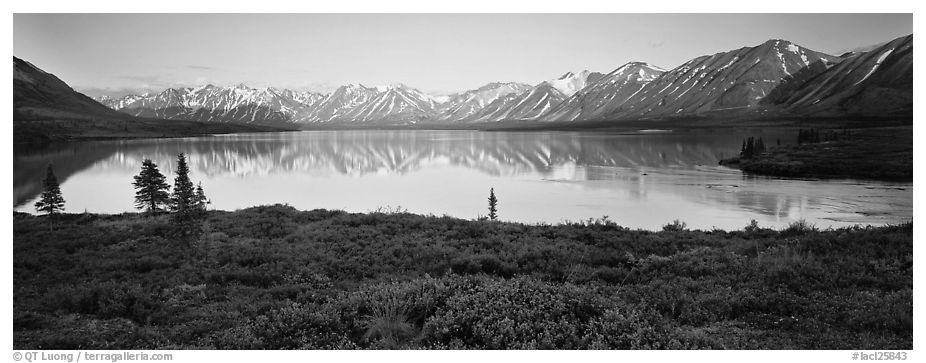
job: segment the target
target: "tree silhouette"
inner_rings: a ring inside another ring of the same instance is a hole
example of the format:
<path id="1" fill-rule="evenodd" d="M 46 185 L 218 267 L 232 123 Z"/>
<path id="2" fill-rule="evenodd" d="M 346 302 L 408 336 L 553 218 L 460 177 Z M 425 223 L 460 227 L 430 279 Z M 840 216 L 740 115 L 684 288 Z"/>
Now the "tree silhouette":
<path id="1" fill-rule="evenodd" d="M 173 192 L 170 197 L 170 206 L 172 211 L 177 212 L 184 212 L 193 207 L 195 200 L 195 192 L 193 184 L 189 177 L 189 170 L 184 153 L 178 154 L 178 165 L 174 182 Z"/>
<path id="2" fill-rule="evenodd" d="M 43 191 L 41 195 L 40 200 L 35 203 L 35 207 L 38 212 L 43 212 L 50 215 L 56 214 L 64 210 L 65 199 L 64 200 L 56 177 L 54 173 L 52 164 L 48 164 L 47 169 L 46 176 L 43 182 Z"/>
<path id="3" fill-rule="evenodd" d="M 490 195 L 488 199 L 489 207 L 488 206 L 489 212 L 489 216 L 488 214 L 489 219 L 494 220 L 498 219 L 497 218 L 497 203 L 498 201 L 494 193 L 494 188 L 490 188 Z"/>
<path id="4" fill-rule="evenodd" d="M 167 206 L 169 201 L 169 186 L 166 182 L 166 178 L 158 169 L 157 165 L 149 159 L 144 159 L 140 173 L 134 177 L 133 185 L 136 189 L 135 203 L 136 209 L 146 209 L 150 212 L 155 212 L 160 211 L 162 206 Z"/>
<path id="5" fill-rule="evenodd" d="M 204 210 L 197 207 L 201 204 L 206 205 L 203 203 L 199 203 L 196 191 L 189 177 L 189 170 L 184 153 L 178 154 L 178 165 L 173 190 L 170 199 L 170 206 L 172 211 L 171 220 L 173 222 L 175 235 L 182 241 L 189 244 L 202 233 L 203 228 L 201 222 L 205 215 Z"/>
<path id="6" fill-rule="evenodd" d="M 197 186 L 195 191 L 194 202 L 194 208 L 201 211 L 206 211 L 207 205 L 211 203 L 205 195 L 202 185 L 202 182 L 199 182 Z"/>

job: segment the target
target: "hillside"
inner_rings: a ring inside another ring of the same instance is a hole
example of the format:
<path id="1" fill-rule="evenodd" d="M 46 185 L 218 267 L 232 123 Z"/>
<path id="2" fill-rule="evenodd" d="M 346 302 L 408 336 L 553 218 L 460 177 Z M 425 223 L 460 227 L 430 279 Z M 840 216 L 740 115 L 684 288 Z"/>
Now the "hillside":
<path id="1" fill-rule="evenodd" d="M 809 77 L 795 79 L 782 85 L 775 95 L 764 100 L 763 103 L 782 107 L 796 113 L 820 116 L 853 115 L 876 116 L 903 115 L 913 115 L 913 35 L 899 38 L 867 52 L 854 55 L 838 64 L 829 67 Z"/>
<path id="2" fill-rule="evenodd" d="M 190 121 L 181 121 L 134 117 L 124 113 L 115 111 L 76 91 L 52 74 L 48 73 L 21 59 L 14 57 L 13 102 L 13 144 L 24 144 L 45 143 L 57 140 L 101 138 L 175 137 L 222 133 L 282 131 L 277 128 L 227 124 L 223 125 Z"/>

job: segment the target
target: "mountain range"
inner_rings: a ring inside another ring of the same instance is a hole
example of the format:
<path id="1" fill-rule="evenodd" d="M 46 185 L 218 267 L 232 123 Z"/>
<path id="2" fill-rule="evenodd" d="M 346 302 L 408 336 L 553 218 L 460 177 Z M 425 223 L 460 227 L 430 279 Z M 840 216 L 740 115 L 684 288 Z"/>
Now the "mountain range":
<path id="1" fill-rule="evenodd" d="M 136 117 L 107 107 L 93 99 L 76 91 L 55 76 L 40 69 L 27 61 L 13 57 L 13 118 L 14 144 L 44 144 L 52 141 L 79 138 L 162 137 L 244 132 L 279 131 L 281 129 L 262 125 L 245 125 L 234 123 L 196 122 L 177 114 L 169 114 L 167 110 L 161 109 L 163 117 L 157 118 Z M 174 91 L 169 90 L 159 94 L 169 100 Z M 145 102 L 144 97 L 139 97 L 139 102 Z M 304 105 L 304 101 L 297 104 Z M 210 109 L 203 109 L 203 113 Z"/>
<path id="2" fill-rule="evenodd" d="M 912 34 L 892 40 L 865 52 L 851 52 L 836 56 L 812 50 L 781 39 L 773 39 L 758 45 L 694 58 L 677 67 L 668 70 L 643 62 L 629 62 L 605 74 L 586 70 L 566 73 L 533 85 L 513 82 L 494 82 L 475 89 L 437 98 L 403 83 L 372 87 L 358 84 L 344 85 L 327 94 L 273 88 L 223 87 L 208 85 L 192 88 L 170 88 L 159 93 L 97 98 L 107 109 L 86 97 L 69 97 L 55 110 L 76 109 L 99 115 L 112 115 L 111 109 L 137 117 L 219 123 L 238 123 L 285 126 L 295 128 L 317 125 L 413 125 L 417 124 L 462 125 L 484 124 L 506 121 L 550 122 L 645 120 L 699 117 L 732 117 L 742 118 L 867 116 L 912 117 Z M 22 61 L 14 58 L 14 116 L 28 115 L 35 110 L 34 103 L 55 101 L 56 97 L 34 93 L 25 79 L 30 76 L 18 70 Z"/>

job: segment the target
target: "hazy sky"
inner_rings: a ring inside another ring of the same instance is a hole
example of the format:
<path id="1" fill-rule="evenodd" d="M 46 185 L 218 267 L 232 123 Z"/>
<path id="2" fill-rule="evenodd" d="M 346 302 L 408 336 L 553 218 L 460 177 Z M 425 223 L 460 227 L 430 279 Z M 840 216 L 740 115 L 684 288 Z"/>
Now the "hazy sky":
<path id="1" fill-rule="evenodd" d="M 781 38 L 818 51 L 834 54 L 845 50 L 887 41 L 913 32 L 913 14 L 442 14 L 14 14 L 14 54 L 57 76 L 75 88 L 91 95 L 209 84 L 228 85 L 243 83 L 253 87 L 271 86 L 327 92 L 340 85 L 354 82 L 370 86 L 400 82 L 438 95 L 475 88 L 492 81 L 515 81 L 535 84 L 570 71 L 589 70 L 606 73 L 629 61 L 645 61 L 669 70 L 694 57 L 760 44 L 768 39 Z"/>

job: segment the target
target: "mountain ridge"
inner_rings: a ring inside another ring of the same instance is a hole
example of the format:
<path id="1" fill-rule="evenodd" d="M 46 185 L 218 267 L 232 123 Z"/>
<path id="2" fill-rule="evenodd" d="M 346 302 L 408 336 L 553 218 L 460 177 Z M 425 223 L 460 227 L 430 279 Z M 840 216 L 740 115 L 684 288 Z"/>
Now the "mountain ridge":
<path id="1" fill-rule="evenodd" d="M 244 132 L 283 131 L 276 128 L 243 126 L 239 125 L 224 125 L 183 120 L 171 120 L 137 117 L 114 110 L 81 93 L 76 91 L 56 76 L 43 70 L 28 62 L 13 56 L 13 139 L 15 145 L 30 144 L 46 144 L 53 141 L 76 139 L 195 136 L 209 134 Z"/>
<path id="2" fill-rule="evenodd" d="M 584 70 L 577 72 L 570 71 L 532 86 L 515 82 L 491 82 L 478 88 L 440 97 L 435 97 L 403 84 L 373 87 L 356 84 L 345 85 L 326 95 L 269 88 L 258 91 L 245 86 L 229 87 L 203 86 L 196 89 L 170 89 L 154 95 L 128 95 L 117 101 L 111 98 L 100 100 L 112 108 L 133 114 L 177 119 L 182 118 L 213 122 L 235 122 L 296 125 L 351 124 L 362 125 L 475 124 L 508 121 L 563 122 L 605 120 L 662 119 L 684 117 L 710 117 L 721 114 L 761 115 L 776 114 L 803 116 L 853 114 L 912 114 L 912 50 L 905 57 L 885 55 L 887 67 L 871 66 L 878 61 L 871 53 L 907 38 L 912 49 L 912 34 L 888 42 L 868 52 L 838 56 L 815 51 L 782 39 L 771 39 L 760 44 L 697 57 L 668 70 L 643 62 L 629 62 L 606 74 Z M 805 105 L 792 92 L 810 92 L 806 88 L 823 73 L 831 72 L 829 77 L 861 77 L 838 66 L 863 63 L 881 85 L 868 87 L 865 104 L 871 105 L 871 112 L 839 102 L 824 102 L 817 106 Z M 185 93 L 203 93 L 202 89 L 217 93 L 190 103 Z M 892 100 L 885 108 L 874 101 L 878 94 L 887 95 Z M 881 75 L 896 67 L 893 78 Z M 885 87 L 884 82 L 896 82 L 898 87 Z M 843 69 L 838 75 L 833 68 Z M 229 89 L 237 90 L 232 97 Z"/>

